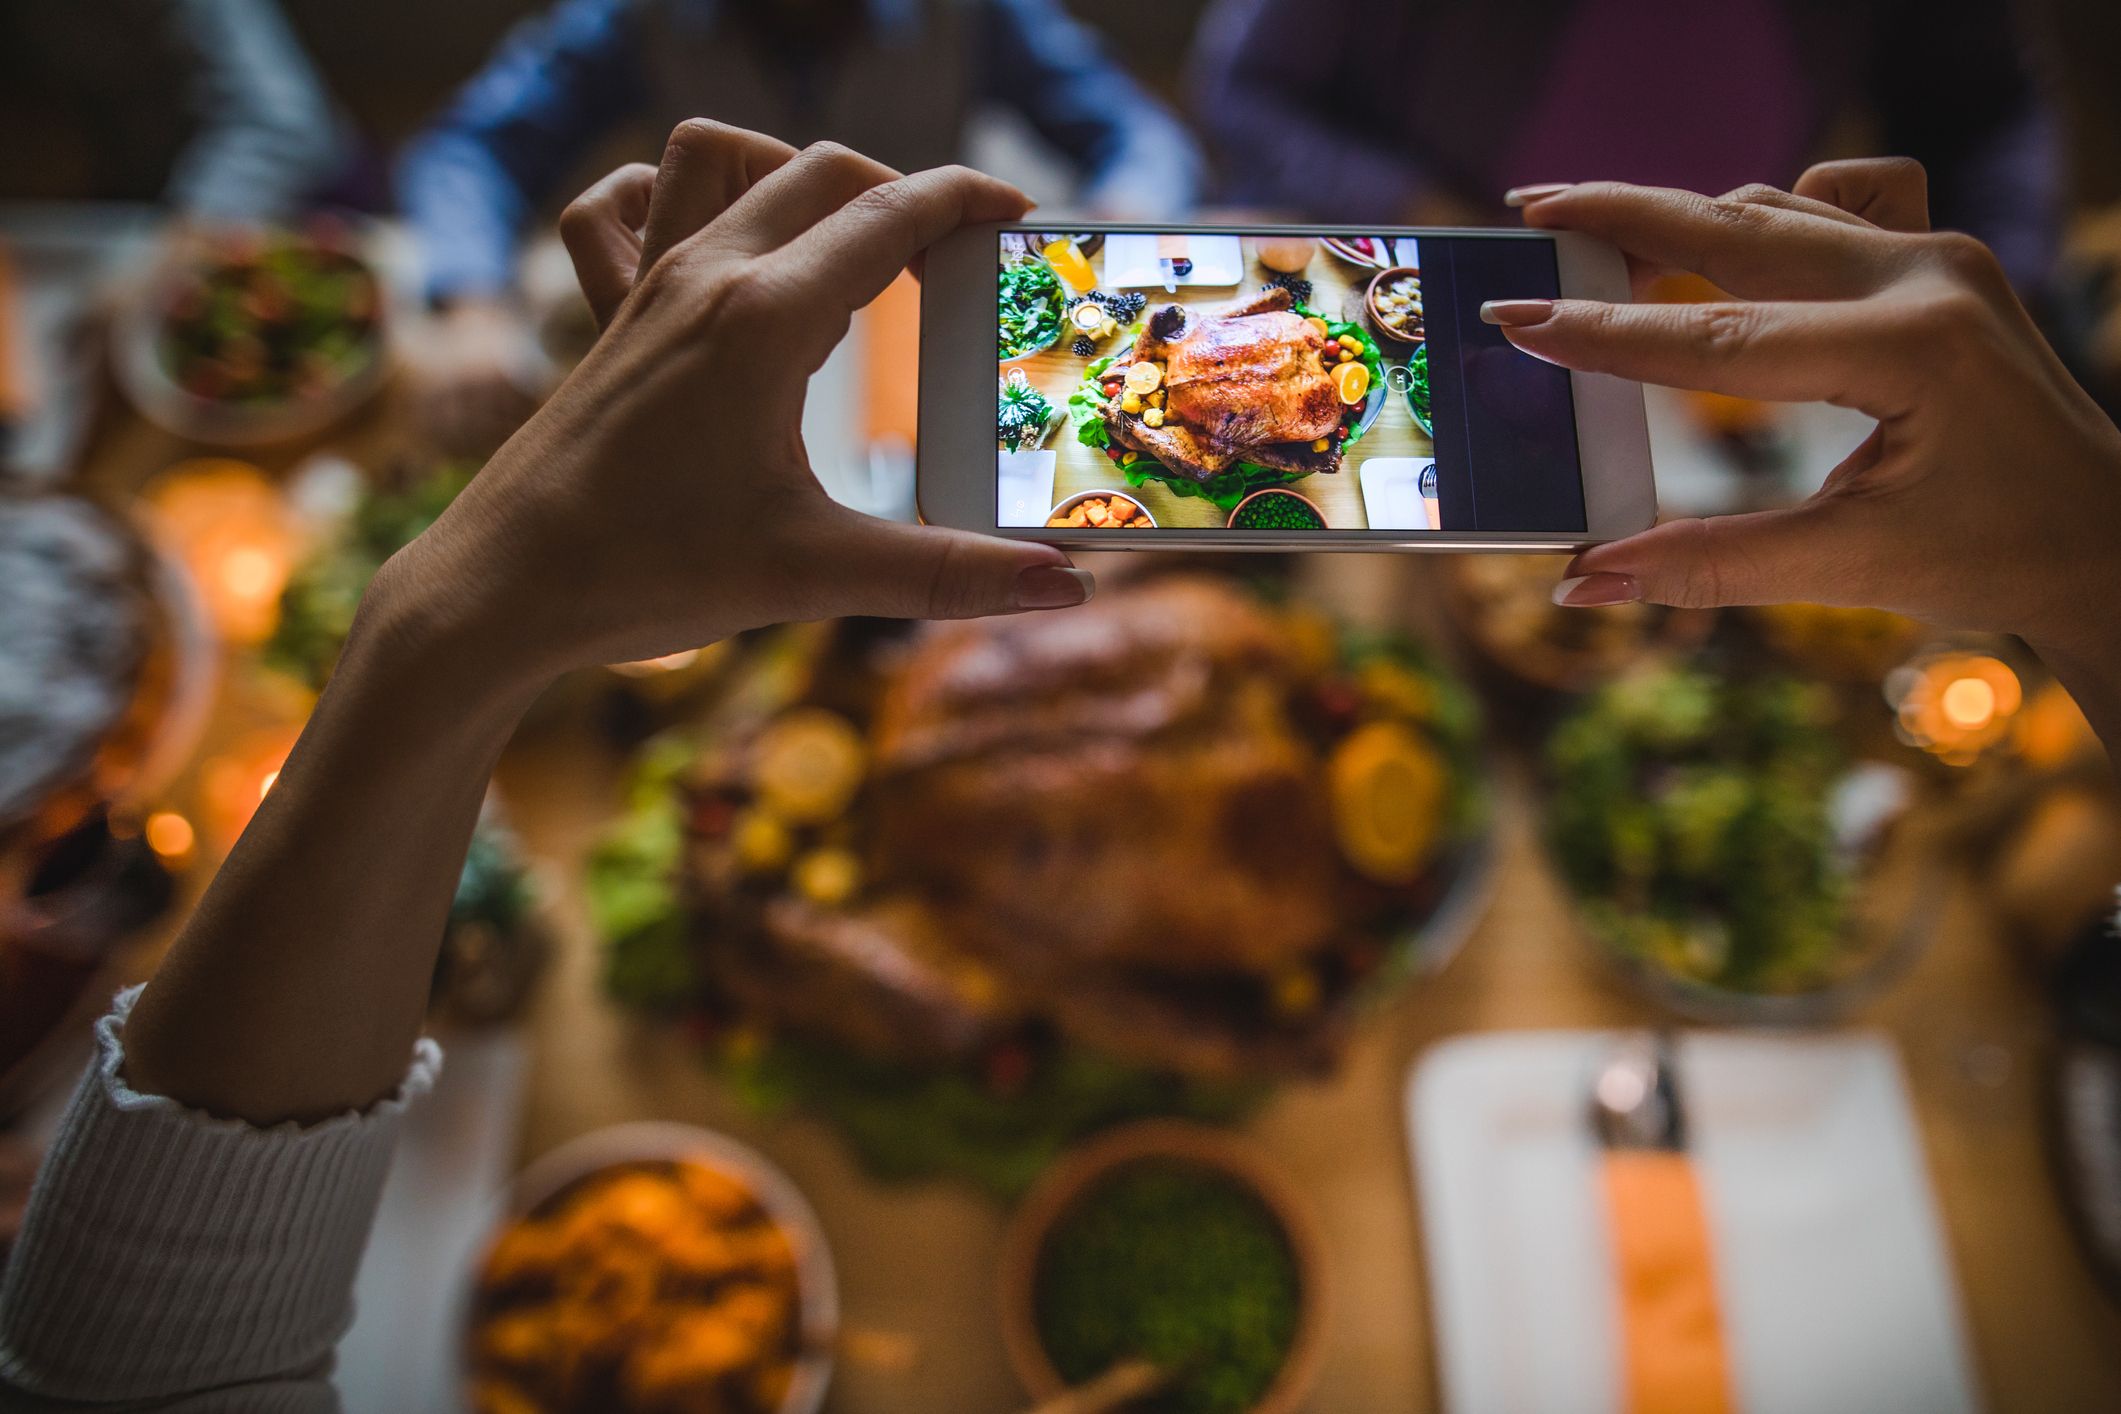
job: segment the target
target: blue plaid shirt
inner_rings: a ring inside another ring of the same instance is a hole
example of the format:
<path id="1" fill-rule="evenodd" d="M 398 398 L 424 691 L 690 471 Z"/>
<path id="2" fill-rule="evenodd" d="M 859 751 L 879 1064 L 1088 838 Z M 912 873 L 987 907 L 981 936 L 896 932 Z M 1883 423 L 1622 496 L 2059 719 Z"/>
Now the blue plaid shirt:
<path id="1" fill-rule="evenodd" d="M 692 34 L 713 33 L 721 20 L 718 0 L 567 0 L 516 29 L 432 127 L 409 144 L 396 171 L 400 198 L 424 247 L 431 297 L 496 293 L 509 287 L 519 232 L 596 139 L 651 108 L 654 79 L 646 52 L 653 8 Z M 1055 0 L 964 0 L 973 38 L 972 97 L 1011 105 L 1084 171 L 1083 203 L 1146 218 L 1182 215 L 1198 197 L 1202 163 L 1196 143 L 1171 114 L 1127 75 Z M 920 0 L 866 0 L 867 35 L 881 46 L 915 37 L 927 20 Z M 860 149 L 859 132 L 830 134 Z M 798 85 L 807 75 L 791 68 L 785 82 Z M 909 67 L 907 83 L 923 83 L 923 76 Z"/>

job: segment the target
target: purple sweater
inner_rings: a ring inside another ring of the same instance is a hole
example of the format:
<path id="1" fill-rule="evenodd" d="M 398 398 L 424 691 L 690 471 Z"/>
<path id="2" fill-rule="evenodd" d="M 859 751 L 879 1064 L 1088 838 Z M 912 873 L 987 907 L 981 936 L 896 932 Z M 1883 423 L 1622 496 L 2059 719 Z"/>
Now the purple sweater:
<path id="1" fill-rule="evenodd" d="M 2001 0 L 1402 0 L 1216 0 L 1202 22 L 1190 72 L 1196 119 L 1217 154 L 1228 199 L 1334 221 L 1402 221 L 1439 197 L 1497 212 L 1502 191 L 1520 183 L 1612 178 L 1716 192 L 1756 180 L 1786 186 L 1824 150 L 1914 155 L 1928 166 L 1935 223 L 1968 231 L 1992 245 L 2022 290 L 2040 284 L 2057 245 L 2061 161 L 2053 117 L 2034 87 Z"/>

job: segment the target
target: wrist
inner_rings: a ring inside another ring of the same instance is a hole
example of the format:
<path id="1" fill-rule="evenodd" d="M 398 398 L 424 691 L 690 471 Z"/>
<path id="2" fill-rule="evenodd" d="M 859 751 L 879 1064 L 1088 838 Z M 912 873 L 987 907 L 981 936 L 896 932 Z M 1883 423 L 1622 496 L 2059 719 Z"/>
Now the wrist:
<path id="1" fill-rule="evenodd" d="M 387 560 L 365 593 L 333 680 L 388 702 L 395 712 L 426 726 L 450 725 L 480 735 L 494 730 L 505 736 L 522 712 L 556 675 L 517 649 L 506 625 L 460 586 L 442 582 L 417 543 Z"/>

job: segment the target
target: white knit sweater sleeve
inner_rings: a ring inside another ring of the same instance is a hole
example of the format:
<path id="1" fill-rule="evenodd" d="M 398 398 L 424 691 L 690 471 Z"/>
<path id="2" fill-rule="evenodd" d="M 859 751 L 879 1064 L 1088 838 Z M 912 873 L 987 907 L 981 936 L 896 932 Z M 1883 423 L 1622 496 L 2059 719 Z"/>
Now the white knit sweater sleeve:
<path id="1" fill-rule="evenodd" d="M 124 1026 L 139 989 L 132 989 L 97 1025 L 97 1055 L 75 1094 L 36 1183 L 19 1240 L 0 1280 L 0 1409 L 28 1399 L 185 1408 L 305 1410 L 335 1407 L 327 1380 L 333 1349 L 351 1322 L 354 1279 L 408 1101 L 431 1088 L 441 1060 L 433 1041 L 421 1040 L 400 1090 L 368 1109 L 302 1128 L 291 1123 L 263 1129 L 193 1111 L 167 1098 L 137 1094 L 121 1078 Z"/>

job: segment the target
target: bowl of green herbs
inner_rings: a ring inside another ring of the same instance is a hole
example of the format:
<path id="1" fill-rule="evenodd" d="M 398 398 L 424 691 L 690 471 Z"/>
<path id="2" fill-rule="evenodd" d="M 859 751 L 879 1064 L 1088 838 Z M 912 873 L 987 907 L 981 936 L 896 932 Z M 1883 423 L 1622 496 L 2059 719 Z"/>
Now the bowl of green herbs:
<path id="1" fill-rule="evenodd" d="M 1853 759 L 1842 744 L 1835 695 L 1819 684 L 1770 673 L 1723 671 L 1697 665 L 1638 670 L 1602 686 L 1557 725 L 1546 743 L 1544 814 L 1548 844 L 1588 931 L 1631 981 L 1672 1012 L 1716 1023 L 1810 1024 L 1841 1016 L 1896 975 L 1925 937 L 1941 893 L 1928 819 L 1914 805 L 1912 777 L 1895 765 Z"/>
<path id="2" fill-rule="evenodd" d="M 1001 1306 L 1004 1339 L 1012 1365 L 1033 1397 L 1047 1400 L 1124 1364 L 1145 1363 L 1157 1373 L 1156 1388 L 1129 1407 L 1147 1414 L 1286 1414 L 1302 1405 L 1315 1378 L 1326 1313 L 1321 1257 L 1313 1221 L 1293 1186 L 1235 1135 L 1205 1126 L 1152 1120 L 1112 1131 L 1064 1158 L 1035 1188 L 1012 1221 L 1002 1261 Z"/>

